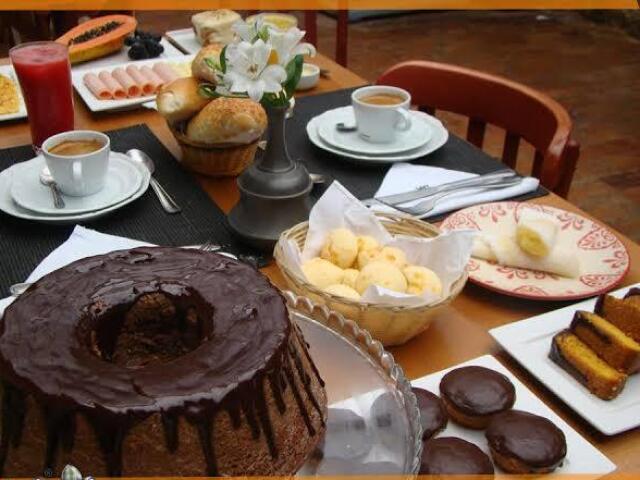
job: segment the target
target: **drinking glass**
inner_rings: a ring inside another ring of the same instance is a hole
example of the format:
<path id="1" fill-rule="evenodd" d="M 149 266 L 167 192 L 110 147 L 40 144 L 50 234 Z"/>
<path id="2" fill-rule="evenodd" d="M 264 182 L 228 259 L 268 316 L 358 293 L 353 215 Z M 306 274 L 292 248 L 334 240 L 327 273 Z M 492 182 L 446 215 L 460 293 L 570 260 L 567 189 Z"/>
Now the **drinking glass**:
<path id="1" fill-rule="evenodd" d="M 27 110 L 34 150 L 38 152 L 44 140 L 55 134 L 74 129 L 74 114 L 70 64 L 67 46 L 51 41 L 25 43 L 14 47 L 8 52 L 21 88 Z"/>

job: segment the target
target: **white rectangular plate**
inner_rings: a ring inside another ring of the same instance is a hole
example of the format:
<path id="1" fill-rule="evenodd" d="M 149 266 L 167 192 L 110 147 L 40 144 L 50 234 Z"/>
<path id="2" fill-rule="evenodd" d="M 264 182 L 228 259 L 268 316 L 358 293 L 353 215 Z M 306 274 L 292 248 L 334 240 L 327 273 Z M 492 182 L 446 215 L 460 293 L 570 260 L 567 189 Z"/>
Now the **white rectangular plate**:
<path id="1" fill-rule="evenodd" d="M 27 116 L 26 108 L 15 72 L 11 65 L 2 65 L 0 68 L 0 74 L 9 77 L 15 84 L 19 99 L 19 108 L 18 112 L 13 113 L 9 114 L 0 114 L 0 121 L 11 120 L 15 119 L 26 118 Z"/>
<path id="2" fill-rule="evenodd" d="M 182 47 L 185 50 L 191 54 L 197 54 L 202 47 L 197 38 L 193 29 L 191 28 L 186 28 L 182 29 L 176 30 L 166 32 L 166 36 Z"/>
<path id="3" fill-rule="evenodd" d="M 616 467 L 609 459 L 592 445 L 558 416 L 491 355 L 485 355 L 433 374 L 412 381 L 412 386 L 426 389 L 439 395 L 439 384 L 443 376 L 452 369 L 464 366 L 482 366 L 496 371 L 505 374 L 515 386 L 516 398 L 514 408 L 536 414 L 548 419 L 565 433 L 567 444 L 567 455 L 563 463 L 554 473 L 559 474 L 589 474 L 598 477 L 614 471 Z M 473 443 L 489 455 L 489 449 L 483 431 L 464 428 L 450 420 L 446 429 L 437 436 L 451 436 L 458 437 Z M 504 473 L 500 469 L 496 467 L 496 473 Z"/>
<path id="4" fill-rule="evenodd" d="M 595 298 L 534 317 L 493 329 L 489 332 L 500 345 L 524 367 L 575 411 L 605 435 L 613 435 L 635 427 L 640 426 L 640 375 L 630 376 L 621 394 L 615 399 L 608 401 L 602 400 L 590 393 L 588 389 L 550 359 L 548 356 L 553 336 L 560 331 L 569 327 L 576 310 L 594 311 Z M 621 297 L 631 288 L 640 284 L 637 284 L 611 292 L 612 296 Z"/>
<path id="5" fill-rule="evenodd" d="M 120 110 L 139 106 L 147 102 L 155 100 L 155 95 L 146 96 L 116 100 L 103 100 L 97 99 L 85 85 L 82 79 L 84 75 L 91 72 L 97 74 L 103 70 L 113 71 L 117 67 L 125 67 L 133 63 L 137 66 L 152 65 L 159 62 L 180 63 L 185 63 L 193 60 L 193 55 L 178 55 L 178 56 L 163 58 L 157 58 L 133 62 L 129 61 L 124 63 L 110 65 L 106 67 L 94 68 L 76 71 L 72 71 L 72 81 L 74 87 L 89 109 L 94 112 L 113 110 Z"/>

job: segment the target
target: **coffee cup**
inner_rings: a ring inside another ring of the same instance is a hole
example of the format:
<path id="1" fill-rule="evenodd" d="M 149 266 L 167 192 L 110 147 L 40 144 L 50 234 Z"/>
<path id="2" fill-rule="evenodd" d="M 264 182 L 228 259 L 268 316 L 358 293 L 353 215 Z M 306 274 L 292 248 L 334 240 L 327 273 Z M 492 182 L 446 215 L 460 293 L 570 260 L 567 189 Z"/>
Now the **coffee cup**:
<path id="1" fill-rule="evenodd" d="M 104 187 L 110 154 L 110 138 L 101 132 L 76 130 L 60 133 L 50 137 L 43 142 L 41 150 L 51 174 L 61 192 L 66 195 L 78 197 L 91 195 L 98 192 Z"/>
<path id="2" fill-rule="evenodd" d="M 411 95 L 405 90 L 396 87 L 379 85 L 359 88 L 352 93 L 351 97 L 358 134 L 364 139 L 373 143 L 388 143 L 394 140 L 398 132 L 406 131 L 411 128 L 411 119 L 410 115 Z"/>

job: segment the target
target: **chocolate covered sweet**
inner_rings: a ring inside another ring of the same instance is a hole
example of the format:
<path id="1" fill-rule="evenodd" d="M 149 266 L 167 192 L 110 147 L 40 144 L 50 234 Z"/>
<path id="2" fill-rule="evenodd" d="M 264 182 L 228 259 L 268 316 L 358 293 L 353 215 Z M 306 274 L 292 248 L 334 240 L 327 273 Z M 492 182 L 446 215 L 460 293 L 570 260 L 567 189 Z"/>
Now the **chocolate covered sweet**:
<path id="1" fill-rule="evenodd" d="M 327 411 L 324 387 L 299 329 L 290 322 L 284 299 L 265 277 L 247 265 L 220 255 L 194 250 L 152 247 L 114 252 L 77 261 L 40 279 L 8 307 L 0 325 L 0 371 L 3 409 L 0 461 L 5 476 L 16 477 L 58 476 L 67 462 L 96 476 L 148 476 L 289 475 L 298 471 L 324 434 Z"/>
<path id="2" fill-rule="evenodd" d="M 472 443 L 456 437 L 442 437 L 430 440 L 424 443 L 420 471 L 420 475 L 494 475 L 494 468 L 492 463 L 488 456 L 478 447 Z"/>
<path id="3" fill-rule="evenodd" d="M 511 408 L 515 401 L 515 388 L 509 379 L 504 375 L 488 368 L 477 366 L 468 366 L 454 369 L 447 373 L 440 382 L 440 393 L 448 414 L 454 421 L 469 428 L 480 429 L 486 428 L 493 415 Z"/>
<path id="4" fill-rule="evenodd" d="M 431 392 L 424 389 L 413 387 L 412 390 L 416 397 L 420 416 L 420 420 L 423 432 L 422 440 L 426 441 L 445 429 L 448 421 L 448 417 L 444 406 L 439 397 Z"/>
<path id="5" fill-rule="evenodd" d="M 485 433 L 494 462 L 504 470 L 509 473 L 523 474 L 528 473 L 547 473 L 553 471 L 561 464 L 567 453 L 567 447 L 564 433 L 549 420 L 543 417 L 519 410 L 512 410 L 495 415 L 491 421 Z"/>

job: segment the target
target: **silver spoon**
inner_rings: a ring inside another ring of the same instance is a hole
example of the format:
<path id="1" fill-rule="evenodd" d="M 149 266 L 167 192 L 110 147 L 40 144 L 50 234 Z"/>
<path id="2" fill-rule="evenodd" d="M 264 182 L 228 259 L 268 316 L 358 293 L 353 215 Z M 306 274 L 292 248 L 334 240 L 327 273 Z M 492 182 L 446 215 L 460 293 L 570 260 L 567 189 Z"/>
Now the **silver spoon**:
<path id="1" fill-rule="evenodd" d="M 23 282 L 21 283 L 17 283 L 10 286 L 10 292 L 12 296 L 18 296 L 25 292 L 32 284 L 34 282 Z"/>
<path id="2" fill-rule="evenodd" d="M 347 125 L 343 122 L 339 122 L 335 124 L 337 131 L 344 132 L 353 132 L 357 131 L 357 126 L 355 125 Z"/>
<path id="3" fill-rule="evenodd" d="M 309 173 L 309 176 L 313 184 L 323 184 L 328 182 L 330 178 L 328 175 L 321 174 L 315 173 Z"/>
<path id="4" fill-rule="evenodd" d="M 48 167 L 45 166 L 41 172 L 39 178 L 41 183 L 49 188 L 51 192 L 55 209 L 61 209 L 65 207 L 65 203 L 59 190 L 58 187 L 49 170 Z"/>
<path id="5" fill-rule="evenodd" d="M 155 165 L 151 158 L 144 152 L 138 149 L 131 149 L 127 151 L 127 155 L 134 161 L 143 164 L 149 171 L 151 173 L 150 184 L 162 206 L 166 212 L 171 214 L 180 212 L 182 210 L 175 201 L 166 191 L 153 176 L 155 169 Z"/>

